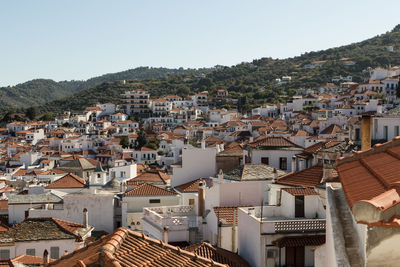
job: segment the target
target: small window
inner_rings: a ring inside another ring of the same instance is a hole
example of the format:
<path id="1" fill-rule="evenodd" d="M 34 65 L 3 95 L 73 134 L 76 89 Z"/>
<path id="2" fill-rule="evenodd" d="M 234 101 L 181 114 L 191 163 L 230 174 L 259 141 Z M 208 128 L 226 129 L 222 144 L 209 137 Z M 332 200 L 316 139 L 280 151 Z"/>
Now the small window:
<path id="1" fill-rule="evenodd" d="M 287 158 L 285 157 L 281 157 L 279 160 L 279 168 L 282 170 L 287 170 Z"/>
<path id="2" fill-rule="evenodd" d="M 395 126 L 395 134 L 394 132 L 395 137 L 400 135 L 399 132 L 399 126 Z"/>
<path id="3" fill-rule="evenodd" d="M 26 249 L 26 255 L 36 256 L 35 255 L 35 249 Z"/>
<path id="4" fill-rule="evenodd" d="M 269 163 L 269 158 L 267 157 L 262 157 L 261 159 L 261 163 L 268 165 Z"/>
<path id="5" fill-rule="evenodd" d="M 194 205 L 195 204 L 195 200 L 193 199 L 189 199 L 189 205 Z"/>
<path id="6" fill-rule="evenodd" d="M 59 257 L 59 247 L 51 247 L 50 250 L 50 258 L 53 259 L 58 259 Z"/>
<path id="7" fill-rule="evenodd" d="M 384 132 L 384 138 L 387 142 L 388 140 L 388 126 L 384 126 L 384 130 L 383 128 Z"/>
<path id="8" fill-rule="evenodd" d="M 160 199 L 150 199 L 149 202 L 150 204 L 159 203 L 160 203 Z"/>
<path id="9" fill-rule="evenodd" d="M 10 250 L 8 249 L 1 249 L 0 252 L 0 259 L 9 259 L 10 257 Z"/>

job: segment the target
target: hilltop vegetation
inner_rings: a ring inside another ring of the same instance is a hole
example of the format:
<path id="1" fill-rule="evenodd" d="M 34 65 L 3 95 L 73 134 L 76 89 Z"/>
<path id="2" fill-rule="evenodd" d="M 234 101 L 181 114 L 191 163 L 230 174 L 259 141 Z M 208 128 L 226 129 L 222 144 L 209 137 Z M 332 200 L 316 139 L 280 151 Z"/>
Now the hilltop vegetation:
<path id="1" fill-rule="evenodd" d="M 287 97 L 294 94 L 294 89 L 301 88 L 315 88 L 331 81 L 334 76 L 352 76 L 354 81 L 359 82 L 363 81 L 363 71 L 370 67 L 387 67 L 391 65 L 400 65 L 400 26 L 396 26 L 392 31 L 369 39 L 364 41 L 326 50 L 306 53 L 293 58 L 283 59 L 261 58 L 248 63 L 243 63 L 230 67 L 219 67 L 212 71 L 207 73 L 205 77 L 199 78 L 189 73 L 172 73 L 166 77 L 147 79 L 142 76 L 143 80 L 125 86 L 120 83 L 103 83 L 97 86 L 82 90 L 65 98 L 40 106 L 40 112 L 48 111 L 55 112 L 66 110 L 83 110 L 86 106 L 108 101 L 119 103 L 120 94 L 124 91 L 134 88 L 142 88 L 148 90 L 154 98 L 168 94 L 177 94 L 184 96 L 206 90 L 213 96 L 218 89 L 227 89 L 232 97 L 239 98 L 238 109 L 244 112 L 249 111 L 252 107 L 267 103 L 276 103 L 284 101 Z M 288 85 L 277 86 L 274 80 L 287 75 L 291 76 L 292 80 Z M 303 67 L 314 61 L 326 61 L 321 67 L 311 68 Z M 348 66 L 344 65 L 345 60 L 354 61 L 356 65 Z M 117 80 L 128 79 L 128 75 L 122 74 Z M 102 79 L 92 83 L 111 80 L 104 75 Z M 395 51 L 388 51 L 388 46 L 393 46 Z"/>
<path id="2" fill-rule="evenodd" d="M 171 75 L 185 75 L 185 74 L 209 72 L 212 69 L 176 69 L 158 68 L 140 67 L 122 72 L 107 74 L 84 81 L 62 81 L 58 82 L 48 79 L 36 79 L 14 86 L 0 87 L 0 105 L 3 109 L 12 108 L 16 109 L 21 108 L 25 108 L 31 106 L 38 106 L 51 101 L 63 98 L 83 90 L 94 87 L 105 82 L 112 82 L 120 80 L 132 80 L 155 79 L 160 79 L 165 78 Z"/>

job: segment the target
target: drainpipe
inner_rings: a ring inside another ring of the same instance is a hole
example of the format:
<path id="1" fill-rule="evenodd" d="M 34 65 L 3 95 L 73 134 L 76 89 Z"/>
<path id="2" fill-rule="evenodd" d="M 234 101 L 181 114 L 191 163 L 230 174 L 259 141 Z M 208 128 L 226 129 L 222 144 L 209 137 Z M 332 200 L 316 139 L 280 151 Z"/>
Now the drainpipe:
<path id="1" fill-rule="evenodd" d="M 220 249 L 222 242 L 222 233 L 221 235 L 222 230 L 221 232 L 222 228 L 221 230 L 222 225 L 222 221 L 218 220 L 218 234 L 217 243 L 217 247 L 219 247 Z"/>
<path id="2" fill-rule="evenodd" d="M 237 230 L 236 220 L 237 212 L 237 208 L 233 209 L 233 218 L 232 235 L 232 252 L 235 253 L 237 252 L 237 244 L 236 240 Z"/>
<path id="3" fill-rule="evenodd" d="M 204 213 L 205 199 L 205 181 L 201 181 L 199 182 L 198 197 L 198 216 L 199 216 L 203 217 Z"/>

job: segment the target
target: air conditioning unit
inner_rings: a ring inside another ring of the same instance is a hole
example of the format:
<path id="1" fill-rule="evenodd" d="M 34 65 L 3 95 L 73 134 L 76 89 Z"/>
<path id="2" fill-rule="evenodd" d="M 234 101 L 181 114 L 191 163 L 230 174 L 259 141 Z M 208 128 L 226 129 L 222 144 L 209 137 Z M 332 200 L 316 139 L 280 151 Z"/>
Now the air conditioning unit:
<path id="1" fill-rule="evenodd" d="M 277 249 L 268 249 L 267 252 L 267 258 L 276 258 L 278 253 Z"/>

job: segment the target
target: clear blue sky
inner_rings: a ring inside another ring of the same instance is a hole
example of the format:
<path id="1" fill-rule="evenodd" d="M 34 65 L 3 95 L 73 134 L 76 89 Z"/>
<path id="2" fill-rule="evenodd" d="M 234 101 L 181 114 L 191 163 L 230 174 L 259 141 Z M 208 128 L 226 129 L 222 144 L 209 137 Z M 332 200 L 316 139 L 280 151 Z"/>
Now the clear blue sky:
<path id="1" fill-rule="evenodd" d="M 139 66 L 188 67 L 209 67 L 219 64 L 228 66 L 262 57 L 284 58 L 298 55 L 306 51 L 314 51 L 347 44 L 369 38 L 390 30 L 399 22 L 400 0 L 388 0 L 383 2 L 376 0 L 295 0 L 289 1 L 265 0 L 261 1 L 225 0 L 181 1 L 159 0 L 126 1 L 80 0 L 1 0 L 0 5 L 0 86 L 11 85 L 36 78 L 50 78 L 56 80 L 85 79 L 107 73 L 120 71 Z"/>

